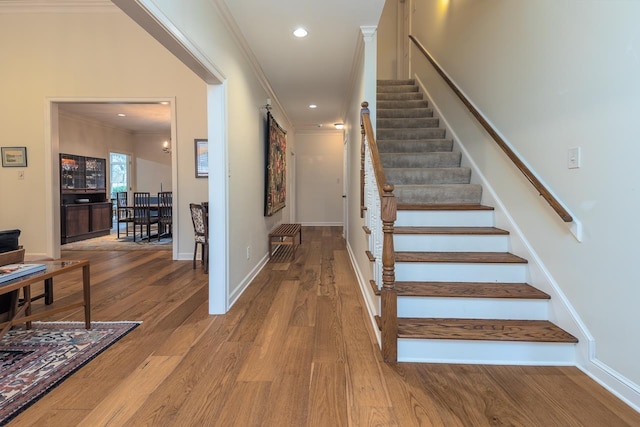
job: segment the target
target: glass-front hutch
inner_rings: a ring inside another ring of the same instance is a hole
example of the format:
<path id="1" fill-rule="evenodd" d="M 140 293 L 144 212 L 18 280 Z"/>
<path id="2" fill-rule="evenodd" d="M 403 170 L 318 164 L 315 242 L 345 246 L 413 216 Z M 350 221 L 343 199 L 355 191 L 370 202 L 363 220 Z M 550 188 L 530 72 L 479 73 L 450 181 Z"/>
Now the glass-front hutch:
<path id="1" fill-rule="evenodd" d="M 112 226 L 112 203 L 107 199 L 106 184 L 106 159 L 67 154 L 60 154 L 61 220 L 61 243 L 63 244 L 109 234 Z"/>

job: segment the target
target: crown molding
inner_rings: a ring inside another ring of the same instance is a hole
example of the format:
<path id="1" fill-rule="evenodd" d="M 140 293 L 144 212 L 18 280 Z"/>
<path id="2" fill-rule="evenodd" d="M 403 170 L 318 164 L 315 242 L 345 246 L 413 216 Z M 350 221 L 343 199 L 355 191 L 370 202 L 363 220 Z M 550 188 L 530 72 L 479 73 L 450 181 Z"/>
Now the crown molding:
<path id="1" fill-rule="evenodd" d="M 253 52 L 228 7 L 225 0 L 209 0 L 212 4 L 216 6 L 228 29 L 249 63 L 262 87 L 267 93 L 272 100 L 272 105 L 278 105 L 280 114 L 284 116 L 284 120 L 292 126 L 294 125 L 289 118 L 279 100 Z"/>
<path id="2" fill-rule="evenodd" d="M 86 13 L 90 12 L 93 13 L 116 12 L 119 10 L 110 0 L 0 0 L 0 13 Z"/>

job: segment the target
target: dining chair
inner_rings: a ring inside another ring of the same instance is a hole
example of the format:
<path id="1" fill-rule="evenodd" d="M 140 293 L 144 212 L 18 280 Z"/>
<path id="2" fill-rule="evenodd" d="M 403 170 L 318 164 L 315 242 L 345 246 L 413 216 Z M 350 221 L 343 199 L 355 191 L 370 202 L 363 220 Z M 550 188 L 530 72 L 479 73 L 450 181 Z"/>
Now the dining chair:
<path id="1" fill-rule="evenodd" d="M 124 222 L 127 236 L 129 235 L 129 224 L 133 223 L 133 213 L 131 208 L 128 204 L 128 192 L 118 192 L 116 195 L 116 205 L 117 227 L 117 238 L 120 239 L 120 224 Z"/>
<path id="2" fill-rule="evenodd" d="M 161 236 L 172 236 L 172 192 L 158 192 L 158 240 L 160 240 Z"/>
<path id="3" fill-rule="evenodd" d="M 202 262 L 204 269 L 204 273 L 208 274 L 209 255 L 208 232 L 208 223 L 206 213 L 204 207 L 200 204 L 191 203 L 190 208 L 191 216 L 194 229 L 194 240 L 195 238 L 193 261 L 193 269 L 196 269 L 196 256 L 199 243 L 202 249 Z"/>
<path id="4" fill-rule="evenodd" d="M 136 226 L 140 225 L 140 238 L 143 239 L 143 227 L 146 227 L 146 239 L 150 241 L 151 231 L 151 224 L 158 224 L 158 216 L 151 215 L 150 192 L 134 192 L 133 219 L 134 228 L 133 237 L 133 241 L 136 242 Z"/>

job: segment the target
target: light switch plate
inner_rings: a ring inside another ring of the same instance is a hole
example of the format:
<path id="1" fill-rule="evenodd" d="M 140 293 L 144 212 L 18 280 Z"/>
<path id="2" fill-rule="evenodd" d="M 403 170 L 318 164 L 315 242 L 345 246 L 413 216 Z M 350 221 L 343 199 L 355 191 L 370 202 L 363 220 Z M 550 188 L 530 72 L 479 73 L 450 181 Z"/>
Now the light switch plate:
<path id="1" fill-rule="evenodd" d="M 575 147 L 573 148 L 568 149 L 567 166 L 569 169 L 580 168 L 581 166 L 581 151 L 580 147 Z"/>

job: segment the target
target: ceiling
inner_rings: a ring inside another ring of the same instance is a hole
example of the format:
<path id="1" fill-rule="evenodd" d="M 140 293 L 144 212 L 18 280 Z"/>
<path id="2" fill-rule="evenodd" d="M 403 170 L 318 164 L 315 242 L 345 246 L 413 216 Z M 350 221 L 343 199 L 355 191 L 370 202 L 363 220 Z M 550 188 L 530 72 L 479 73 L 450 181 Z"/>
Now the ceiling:
<path id="1" fill-rule="evenodd" d="M 318 124 L 328 126 L 344 121 L 347 107 L 355 55 L 358 41 L 361 37 L 360 26 L 377 26 L 385 0 L 325 0 L 321 1 L 299 0 L 224 0 L 227 6 L 285 111 L 296 129 L 317 128 Z M 308 31 L 308 36 L 300 40 L 291 34 L 300 25 Z M 315 109 L 307 108 L 312 103 L 319 107 Z"/>
<path id="2" fill-rule="evenodd" d="M 302 0 L 209 0 L 218 2 L 222 9 L 229 13 L 237 35 L 244 41 L 272 89 L 278 102 L 296 130 L 325 128 L 333 129 L 333 124 L 344 121 L 349 101 L 347 97 L 351 90 L 352 73 L 358 42 L 361 38 L 360 27 L 377 25 L 385 0 L 326 0 L 320 1 Z M 165 131 L 170 128 L 170 107 L 158 104 L 90 104 L 65 103 L 59 105 L 63 111 L 92 118 L 135 132 L 154 132 Z M 59 10 L 53 8 L 70 7 L 99 11 L 115 6 L 108 0 L 0 0 L 0 5 L 7 7 L 38 7 L 44 10 Z M 308 30 L 307 38 L 297 39 L 291 32 L 300 25 Z M 310 109 L 309 104 L 317 104 L 317 109 Z M 124 113 L 127 117 L 117 117 L 118 112 Z"/>
<path id="3" fill-rule="evenodd" d="M 169 104 L 153 103 L 78 103 L 74 102 L 68 103 L 58 103 L 59 111 L 87 118 L 98 121 L 117 128 L 124 129 L 133 133 L 170 133 L 171 127 L 171 108 Z M 125 114 L 121 117 L 119 114 Z"/>

